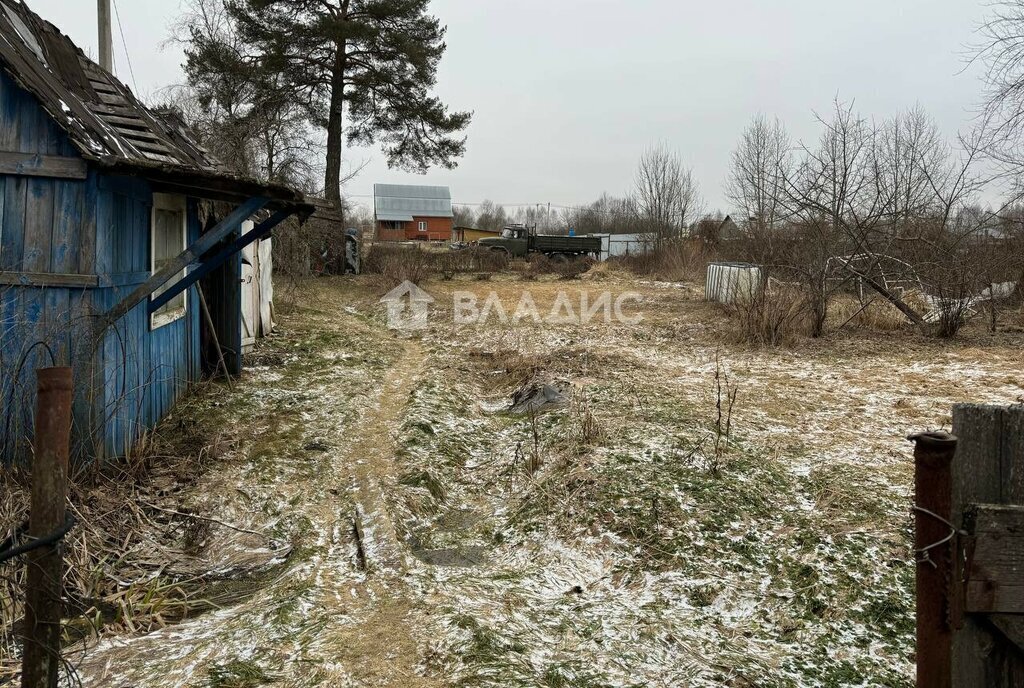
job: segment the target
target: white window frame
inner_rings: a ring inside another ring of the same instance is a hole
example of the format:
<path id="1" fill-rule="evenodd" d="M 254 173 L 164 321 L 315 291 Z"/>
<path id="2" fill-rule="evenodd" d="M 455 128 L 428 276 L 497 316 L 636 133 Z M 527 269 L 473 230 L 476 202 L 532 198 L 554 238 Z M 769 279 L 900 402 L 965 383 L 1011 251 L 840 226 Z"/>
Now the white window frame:
<path id="1" fill-rule="evenodd" d="M 419 221 L 418 226 L 418 231 L 421 232 L 427 232 L 428 230 L 428 223 L 425 221 Z"/>
<path id="2" fill-rule="evenodd" d="M 185 196 L 176 194 L 154 193 L 151 215 L 150 238 L 150 274 L 155 274 L 155 257 L 156 242 L 155 238 L 156 224 L 156 214 L 158 210 L 180 211 L 182 219 L 181 234 L 181 250 L 184 251 L 187 247 L 187 205 Z M 150 315 L 150 329 L 155 330 L 182 319 L 186 316 L 188 309 L 188 299 L 186 290 L 181 308 L 166 312 L 157 312 Z M 186 269 L 182 269 L 177 279 L 172 278 L 166 285 L 173 285 L 187 274 Z"/>

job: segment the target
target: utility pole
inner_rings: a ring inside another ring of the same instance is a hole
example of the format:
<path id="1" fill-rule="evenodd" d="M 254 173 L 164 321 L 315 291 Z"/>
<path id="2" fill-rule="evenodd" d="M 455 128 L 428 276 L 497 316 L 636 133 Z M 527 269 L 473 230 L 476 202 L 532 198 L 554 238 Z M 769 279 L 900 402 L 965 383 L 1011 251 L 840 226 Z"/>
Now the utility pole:
<path id="1" fill-rule="evenodd" d="M 98 0 L 98 23 L 99 45 L 99 63 L 101 67 L 109 73 L 113 74 L 113 57 L 111 23 L 111 0 Z"/>

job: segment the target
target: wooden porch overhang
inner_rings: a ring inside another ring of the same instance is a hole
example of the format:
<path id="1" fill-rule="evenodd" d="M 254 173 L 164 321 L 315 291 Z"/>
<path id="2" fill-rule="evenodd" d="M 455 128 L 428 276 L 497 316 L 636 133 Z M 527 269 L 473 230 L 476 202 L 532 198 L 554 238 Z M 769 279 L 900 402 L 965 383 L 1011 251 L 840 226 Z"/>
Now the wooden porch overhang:
<path id="1" fill-rule="evenodd" d="M 139 304 L 149 299 L 147 310 L 152 313 L 192 286 L 199 280 L 222 265 L 246 246 L 269 235 L 276 226 L 293 215 L 311 215 L 313 206 L 307 202 L 290 202 L 261 195 L 255 195 L 241 202 L 235 209 L 202 235 L 174 259 L 150 277 L 105 313 L 99 316 L 93 336 L 98 340 L 107 329 Z M 222 247 L 217 246 L 240 227 L 243 222 L 262 210 L 276 208 L 271 215 L 257 224 L 253 229 Z M 197 266 L 156 298 L 150 298 L 155 291 L 180 275 L 182 271 L 193 265 Z M 209 192 L 183 189 L 182 193 L 209 199 Z"/>

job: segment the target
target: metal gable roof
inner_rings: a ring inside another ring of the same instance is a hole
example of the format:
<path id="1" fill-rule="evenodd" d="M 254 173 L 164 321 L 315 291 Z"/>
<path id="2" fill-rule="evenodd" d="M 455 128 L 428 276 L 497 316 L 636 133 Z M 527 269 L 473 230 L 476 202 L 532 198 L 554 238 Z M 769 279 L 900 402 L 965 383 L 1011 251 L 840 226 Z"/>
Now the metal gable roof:
<path id="1" fill-rule="evenodd" d="M 375 212 L 378 220 L 410 221 L 413 216 L 452 218 L 453 213 L 450 188 L 441 186 L 426 186 L 375 184 L 374 189 Z"/>

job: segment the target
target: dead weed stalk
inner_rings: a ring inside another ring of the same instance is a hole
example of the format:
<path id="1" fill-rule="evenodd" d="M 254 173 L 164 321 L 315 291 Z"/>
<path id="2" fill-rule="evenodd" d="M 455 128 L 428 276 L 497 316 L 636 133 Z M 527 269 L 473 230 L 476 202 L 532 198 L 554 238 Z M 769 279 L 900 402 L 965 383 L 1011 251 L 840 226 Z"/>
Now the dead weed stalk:
<path id="1" fill-rule="evenodd" d="M 718 477 L 727 460 L 732 436 L 732 420 L 739 389 L 737 384 L 731 382 L 728 374 L 722 365 L 720 352 L 716 351 L 715 358 L 714 390 L 715 398 L 715 418 L 712 430 L 712 448 L 710 454 L 705 451 L 705 457 L 709 472 Z"/>

